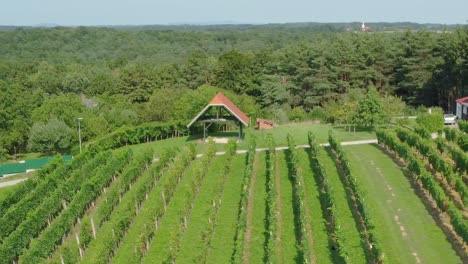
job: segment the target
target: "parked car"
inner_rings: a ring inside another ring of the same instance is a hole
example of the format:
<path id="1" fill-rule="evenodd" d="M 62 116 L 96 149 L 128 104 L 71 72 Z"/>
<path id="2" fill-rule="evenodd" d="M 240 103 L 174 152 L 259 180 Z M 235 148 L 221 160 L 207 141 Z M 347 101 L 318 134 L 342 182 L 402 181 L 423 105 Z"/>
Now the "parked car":
<path id="1" fill-rule="evenodd" d="M 457 117 L 455 115 L 451 114 L 444 114 L 444 124 L 451 125 L 455 124 L 456 122 Z"/>

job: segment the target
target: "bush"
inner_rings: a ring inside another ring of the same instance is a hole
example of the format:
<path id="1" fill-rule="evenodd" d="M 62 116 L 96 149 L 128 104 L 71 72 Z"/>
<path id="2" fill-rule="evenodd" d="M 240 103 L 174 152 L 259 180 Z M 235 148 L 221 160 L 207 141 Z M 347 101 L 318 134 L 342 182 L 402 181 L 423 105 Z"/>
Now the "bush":
<path id="1" fill-rule="evenodd" d="M 436 108 L 432 109 L 431 113 L 425 112 L 427 113 L 422 113 L 417 116 L 416 121 L 421 131 L 424 130 L 430 133 L 435 132 L 441 132 L 444 128 L 444 122 L 443 113 L 440 109 Z"/>
<path id="2" fill-rule="evenodd" d="M 468 121 L 464 120 L 459 120 L 458 123 L 458 125 L 461 131 L 465 132 L 463 133 L 468 133 Z"/>
<path id="3" fill-rule="evenodd" d="M 288 112 L 288 117 L 290 121 L 301 121 L 305 120 L 306 116 L 306 114 L 304 110 L 301 106 L 293 108 L 291 111 Z"/>

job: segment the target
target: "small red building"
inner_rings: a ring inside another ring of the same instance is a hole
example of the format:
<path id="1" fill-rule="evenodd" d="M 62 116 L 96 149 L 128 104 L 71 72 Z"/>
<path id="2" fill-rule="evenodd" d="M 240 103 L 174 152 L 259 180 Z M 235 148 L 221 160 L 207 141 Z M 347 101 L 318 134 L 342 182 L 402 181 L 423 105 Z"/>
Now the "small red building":
<path id="1" fill-rule="evenodd" d="M 270 129 L 274 127 L 274 122 L 271 120 L 269 120 L 257 118 L 256 120 L 257 128 L 257 129 L 261 130 L 266 129 Z"/>

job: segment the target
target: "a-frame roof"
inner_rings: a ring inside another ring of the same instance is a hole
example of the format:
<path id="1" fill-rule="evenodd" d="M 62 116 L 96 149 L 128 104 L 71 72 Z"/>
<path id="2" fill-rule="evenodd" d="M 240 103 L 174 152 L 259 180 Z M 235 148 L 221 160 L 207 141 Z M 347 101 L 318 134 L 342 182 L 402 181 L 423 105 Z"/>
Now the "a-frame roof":
<path id="1" fill-rule="evenodd" d="M 249 117 L 245 114 L 235 105 L 223 94 L 218 92 L 215 96 L 203 110 L 196 116 L 195 116 L 187 126 L 188 127 L 192 126 L 200 117 L 208 111 L 210 107 L 215 106 L 224 106 L 227 111 L 237 118 L 240 122 L 246 126 L 250 125 L 249 124 Z"/>
<path id="2" fill-rule="evenodd" d="M 458 103 L 462 103 L 460 104 L 464 103 L 468 103 L 468 96 L 465 97 L 461 98 L 460 98 L 455 101 Z"/>

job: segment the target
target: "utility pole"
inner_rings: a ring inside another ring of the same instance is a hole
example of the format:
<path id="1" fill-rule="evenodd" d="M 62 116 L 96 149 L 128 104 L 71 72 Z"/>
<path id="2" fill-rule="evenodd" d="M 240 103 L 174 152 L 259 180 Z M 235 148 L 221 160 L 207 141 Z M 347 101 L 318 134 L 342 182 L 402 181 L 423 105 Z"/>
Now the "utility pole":
<path id="1" fill-rule="evenodd" d="M 81 134 L 80 121 L 84 119 L 80 117 L 81 118 L 77 118 L 78 122 L 78 129 L 79 139 L 79 143 L 80 155 L 82 152 L 82 143 Z"/>

